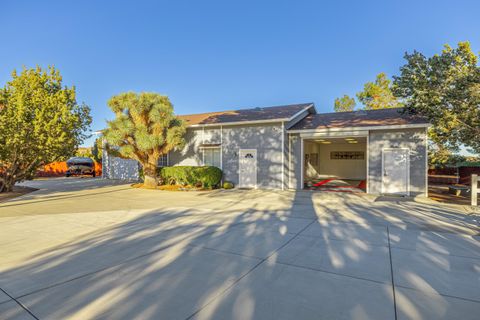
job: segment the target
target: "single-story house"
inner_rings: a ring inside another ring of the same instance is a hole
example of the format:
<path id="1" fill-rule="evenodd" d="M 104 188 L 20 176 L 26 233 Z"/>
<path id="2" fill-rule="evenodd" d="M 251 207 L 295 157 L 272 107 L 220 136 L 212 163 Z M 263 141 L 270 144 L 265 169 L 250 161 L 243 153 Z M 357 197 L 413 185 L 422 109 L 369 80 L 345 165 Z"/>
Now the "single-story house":
<path id="1" fill-rule="evenodd" d="M 299 104 L 187 115 L 178 116 L 187 123 L 186 146 L 181 150 L 171 152 L 160 160 L 159 166 L 189 166 L 212 165 L 222 169 L 225 181 L 230 181 L 242 188 L 297 189 L 315 189 L 330 186 L 336 190 L 346 190 L 350 187 L 361 189 L 368 193 L 377 194 L 425 195 L 427 191 L 427 130 L 429 123 L 423 118 L 404 113 L 399 109 L 390 109 L 329 113 L 318 113 L 313 103 Z M 138 166 L 135 161 L 118 159 L 104 155 L 104 178 L 134 179 L 138 177 Z"/>

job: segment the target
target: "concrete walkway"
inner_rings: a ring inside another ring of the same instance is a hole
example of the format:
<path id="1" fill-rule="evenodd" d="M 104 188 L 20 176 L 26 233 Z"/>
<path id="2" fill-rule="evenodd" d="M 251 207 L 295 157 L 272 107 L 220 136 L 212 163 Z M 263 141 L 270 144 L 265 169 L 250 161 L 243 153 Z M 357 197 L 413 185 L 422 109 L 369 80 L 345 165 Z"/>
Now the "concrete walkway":
<path id="1" fill-rule="evenodd" d="M 167 192 L 131 188 L 127 185 L 99 179 L 60 179 L 31 181 L 27 184 L 40 190 L 0 205 L 0 319 L 307 319 L 477 319 L 480 312 L 480 251 L 479 216 L 468 215 L 438 206 L 408 202 L 377 201 L 373 198 L 350 194 L 279 191 L 253 191 Z"/>

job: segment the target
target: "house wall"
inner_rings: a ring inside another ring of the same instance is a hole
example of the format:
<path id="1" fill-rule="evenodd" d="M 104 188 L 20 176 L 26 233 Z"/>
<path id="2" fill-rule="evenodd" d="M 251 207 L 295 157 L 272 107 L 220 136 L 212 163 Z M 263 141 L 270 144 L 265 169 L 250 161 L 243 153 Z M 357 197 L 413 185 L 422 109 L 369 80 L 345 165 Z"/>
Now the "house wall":
<path id="1" fill-rule="evenodd" d="M 287 156 L 288 170 L 287 172 L 288 188 L 293 189 L 304 189 L 301 182 L 303 173 L 302 170 L 302 140 L 299 134 L 288 134 L 288 141 Z"/>
<path id="2" fill-rule="evenodd" d="M 169 166 L 199 166 L 203 165 L 202 154 L 200 151 L 200 146 L 203 142 L 203 137 L 204 133 L 202 128 L 198 128 L 192 129 L 188 128 L 185 137 L 186 144 L 182 150 L 174 150 L 169 153 Z"/>
<path id="3" fill-rule="evenodd" d="M 417 129 L 387 130 L 370 131 L 369 136 L 369 193 L 380 194 L 382 185 L 382 150 L 385 148 L 408 148 L 410 151 L 410 194 L 413 196 L 425 194 L 427 186 L 426 177 L 427 163 L 426 148 L 427 136 L 424 127 Z"/>
<path id="4" fill-rule="evenodd" d="M 224 173 L 224 180 L 232 181 L 237 186 L 239 179 L 239 159 L 238 157 L 239 149 L 257 149 L 257 187 L 262 188 L 282 188 L 282 171 L 284 172 L 286 167 L 282 170 L 282 123 L 272 123 L 274 124 L 250 125 L 234 126 L 195 128 L 188 128 L 186 136 L 187 144 L 183 150 L 171 152 L 169 156 L 169 165 L 203 165 L 202 155 L 200 147 L 201 143 L 221 143 L 222 153 L 222 169 Z"/>

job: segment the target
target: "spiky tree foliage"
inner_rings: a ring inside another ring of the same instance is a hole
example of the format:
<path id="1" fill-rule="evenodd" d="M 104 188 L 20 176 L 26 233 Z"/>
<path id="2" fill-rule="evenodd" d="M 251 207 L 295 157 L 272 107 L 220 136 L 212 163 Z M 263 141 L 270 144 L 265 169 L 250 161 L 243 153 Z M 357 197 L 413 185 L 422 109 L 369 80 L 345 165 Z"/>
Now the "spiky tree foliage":
<path id="1" fill-rule="evenodd" d="M 182 121 L 174 115 L 173 107 L 168 97 L 153 93 L 141 93 L 127 92 L 113 97 L 108 101 L 108 105 L 115 114 L 115 119 L 108 122 L 108 126 L 104 133 L 110 150 L 116 150 L 117 155 L 122 157 L 136 160 L 143 166 L 144 176 L 144 185 L 153 188 L 156 184 L 156 171 L 159 158 L 170 151 L 185 145 L 184 136 L 186 129 Z"/>
<path id="2" fill-rule="evenodd" d="M 39 66 L 33 69 L 24 68 L 19 75 L 15 70 L 12 74 L 12 80 L 8 82 L 4 88 L 0 88 L 0 191 L 10 191 L 15 183 L 32 177 L 39 166 L 71 156 L 86 137 L 85 133 L 91 122 L 89 106 L 77 104 L 75 88 L 62 87 L 62 78 L 57 70 L 52 66 L 43 71 Z"/>
<path id="3" fill-rule="evenodd" d="M 428 118 L 433 125 L 430 138 L 442 148 L 457 151 L 462 144 L 480 154 L 480 67 L 478 63 L 478 56 L 472 51 L 469 42 L 461 42 L 456 49 L 446 45 L 441 53 L 428 58 L 416 51 L 405 55 L 407 62 L 401 69 L 401 74 L 394 78 L 394 93 L 404 102 L 407 112 L 422 115 Z"/>
<path id="4" fill-rule="evenodd" d="M 334 106 L 334 111 L 337 112 L 345 112 L 354 111 L 356 104 L 355 99 L 347 95 L 342 96 L 344 97 L 337 98 L 335 99 Z"/>

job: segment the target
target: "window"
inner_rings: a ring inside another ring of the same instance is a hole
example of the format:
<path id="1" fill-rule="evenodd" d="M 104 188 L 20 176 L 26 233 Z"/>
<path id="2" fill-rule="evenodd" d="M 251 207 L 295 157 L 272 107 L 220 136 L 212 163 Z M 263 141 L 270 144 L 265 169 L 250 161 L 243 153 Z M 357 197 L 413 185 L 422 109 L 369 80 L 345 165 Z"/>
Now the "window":
<path id="1" fill-rule="evenodd" d="M 158 166 L 160 167 L 164 167 L 168 166 L 168 154 L 165 154 L 161 156 L 158 162 Z"/>
<path id="2" fill-rule="evenodd" d="M 203 164 L 207 166 L 214 166 L 220 168 L 221 166 L 221 157 L 220 148 L 204 148 L 202 149 L 203 155 Z"/>

